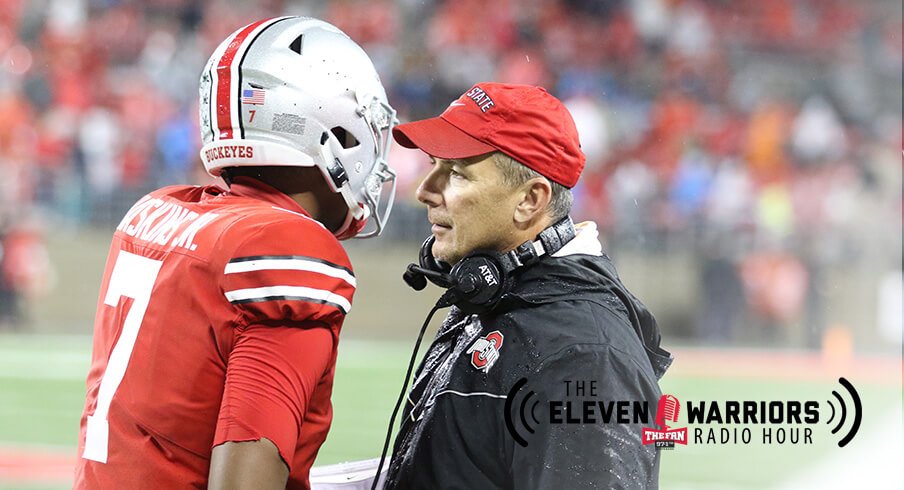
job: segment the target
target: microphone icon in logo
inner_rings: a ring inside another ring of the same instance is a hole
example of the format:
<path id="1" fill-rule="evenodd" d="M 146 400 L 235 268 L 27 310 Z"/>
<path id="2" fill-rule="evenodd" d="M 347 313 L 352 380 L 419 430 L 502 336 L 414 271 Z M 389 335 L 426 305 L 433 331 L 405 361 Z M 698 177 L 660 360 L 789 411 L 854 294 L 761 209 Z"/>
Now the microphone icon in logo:
<path id="1" fill-rule="evenodd" d="M 665 432 L 669 427 L 666 422 L 677 422 L 680 410 L 680 402 L 674 395 L 663 395 L 660 399 L 657 410 L 656 422 Z"/>
<path id="2" fill-rule="evenodd" d="M 642 436 L 643 444 L 655 444 L 658 449 L 671 449 L 675 447 L 675 443 L 687 445 L 687 428 L 673 429 L 670 430 L 668 423 L 678 421 L 680 410 L 680 401 L 674 395 L 664 394 L 659 399 L 655 424 L 661 428 L 658 430 L 647 427 L 642 428 Z"/>

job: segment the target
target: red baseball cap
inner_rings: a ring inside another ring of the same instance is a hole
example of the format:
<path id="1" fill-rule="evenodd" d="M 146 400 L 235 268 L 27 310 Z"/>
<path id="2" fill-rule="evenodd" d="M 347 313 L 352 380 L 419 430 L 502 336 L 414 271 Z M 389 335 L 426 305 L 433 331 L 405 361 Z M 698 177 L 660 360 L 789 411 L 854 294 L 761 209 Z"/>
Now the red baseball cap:
<path id="1" fill-rule="evenodd" d="M 585 157 L 580 148 L 578 133 L 571 115 L 562 103 L 543 88 L 533 86 L 484 82 L 474 86 L 455 101 L 438 117 L 402 124 L 393 128 L 393 136 L 398 143 L 407 148 L 417 148 L 432 156 L 447 159 L 460 159 L 500 151 L 551 180 L 571 189 L 576 184 L 585 164 Z"/>

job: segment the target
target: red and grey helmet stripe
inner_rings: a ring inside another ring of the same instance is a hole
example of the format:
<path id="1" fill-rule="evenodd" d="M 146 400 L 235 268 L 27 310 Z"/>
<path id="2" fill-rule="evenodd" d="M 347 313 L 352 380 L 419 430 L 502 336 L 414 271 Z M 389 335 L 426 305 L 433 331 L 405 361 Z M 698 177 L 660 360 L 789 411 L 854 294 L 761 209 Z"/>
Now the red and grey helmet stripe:
<path id="1" fill-rule="evenodd" d="M 247 53 L 258 37 L 262 33 L 270 26 L 293 17 L 280 17 L 258 21 L 238 30 L 229 41 L 223 44 L 224 48 L 214 63 L 209 66 L 211 79 L 210 114 L 213 136 L 214 140 L 231 139 L 235 137 L 233 128 L 239 128 L 239 138 L 244 138 L 244 129 L 241 114 L 241 93 L 242 89 L 241 66 Z"/>

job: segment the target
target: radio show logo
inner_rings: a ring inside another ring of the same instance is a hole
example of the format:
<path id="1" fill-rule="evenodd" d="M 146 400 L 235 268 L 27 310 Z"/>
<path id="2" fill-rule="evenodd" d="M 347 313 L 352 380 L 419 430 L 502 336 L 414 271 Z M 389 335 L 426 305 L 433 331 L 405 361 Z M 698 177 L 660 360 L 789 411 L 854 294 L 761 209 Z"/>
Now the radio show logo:
<path id="1" fill-rule="evenodd" d="M 650 407 L 647 401 L 627 400 L 605 400 L 598 397 L 595 380 L 573 380 L 564 382 L 565 398 L 546 400 L 528 387 L 528 378 L 521 378 L 513 385 L 506 398 L 504 409 L 504 418 L 507 431 L 520 446 L 527 447 L 530 438 L 540 424 L 627 424 L 642 425 L 641 436 L 643 445 L 653 444 L 658 449 L 674 449 L 676 445 L 749 444 L 757 438 L 760 443 L 771 445 L 813 444 L 814 425 L 825 424 L 841 449 L 847 446 L 857 434 L 862 421 L 863 409 L 858 392 L 848 380 L 842 377 L 837 380 L 848 396 L 849 402 L 835 389 L 824 403 L 816 400 L 732 400 L 723 401 L 686 400 L 684 404 L 673 394 L 662 394 L 656 406 L 655 427 L 650 422 Z M 680 424 L 683 413 L 685 422 L 683 427 L 674 427 Z"/>

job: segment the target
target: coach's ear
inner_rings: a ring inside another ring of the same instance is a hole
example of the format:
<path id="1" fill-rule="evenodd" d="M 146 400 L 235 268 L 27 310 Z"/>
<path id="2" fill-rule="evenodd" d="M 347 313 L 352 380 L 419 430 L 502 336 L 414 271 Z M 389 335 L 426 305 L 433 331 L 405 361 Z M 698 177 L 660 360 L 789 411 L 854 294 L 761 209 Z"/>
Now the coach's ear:
<path id="1" fill-rule="evenodd" d="M 513 219 L 516 225 L 520 229 L 525 229 L 535 224 L 538 220 L 546 217 L 546 211 L 548 206 L 551 201 L 552 189 L 550 183 L 546 178 L 536 177 L 526 182 L 516 191 L 519 198 L 513 213 Z"/>

